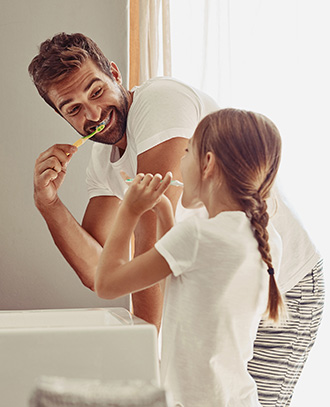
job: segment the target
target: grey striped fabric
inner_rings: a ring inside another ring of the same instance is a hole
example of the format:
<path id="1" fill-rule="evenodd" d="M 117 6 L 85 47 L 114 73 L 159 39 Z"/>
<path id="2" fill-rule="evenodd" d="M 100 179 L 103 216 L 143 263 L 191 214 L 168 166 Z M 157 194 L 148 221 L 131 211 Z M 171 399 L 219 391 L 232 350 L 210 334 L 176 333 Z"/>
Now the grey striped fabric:
<path id="1" fill-rule="evenodd" d="M 267 326 L 264 322 L 260 323 L 254 346 L 254 355 L 248 366 L 249 372 L 257 383 L 259 400 L 263 407 L 288 407 L 292 399 L 294 388 L 301 373 L 310 351 L 314 344 L 322 316 L 324 305 L 325 291 L 322 259 L 299 283 L 286 293 L 286 301 L 289 314 L 289 320 L 285 325 L 278 328 Z"/>

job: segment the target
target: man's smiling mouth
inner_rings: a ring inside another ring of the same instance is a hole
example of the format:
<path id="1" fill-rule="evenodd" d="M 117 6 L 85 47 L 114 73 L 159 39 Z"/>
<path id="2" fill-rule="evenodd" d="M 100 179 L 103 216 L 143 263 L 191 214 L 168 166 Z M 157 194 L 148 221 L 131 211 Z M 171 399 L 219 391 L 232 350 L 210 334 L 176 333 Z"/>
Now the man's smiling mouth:
<path id="1" fill-rule="evenodd" d="M 107 127 L 111 121 L 113 114 L 113 110 L 111 110 L 109 116 L 95 126 L 91 127 L 90 130 L 92 132 L 94 132 L 99 126 L 103 125 L 105 126 L 103 130 L 98 133 L 102 133 Z"/>

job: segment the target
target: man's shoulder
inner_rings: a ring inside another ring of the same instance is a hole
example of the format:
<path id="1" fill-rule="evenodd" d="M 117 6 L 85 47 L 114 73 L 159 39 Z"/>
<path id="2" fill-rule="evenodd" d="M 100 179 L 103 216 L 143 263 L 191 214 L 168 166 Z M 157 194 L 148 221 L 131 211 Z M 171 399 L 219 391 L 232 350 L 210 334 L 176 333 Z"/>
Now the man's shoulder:
<path id="1" fill-rule="evenodd" d="M 194 89 L 190 86 L 179 80 L 171 77 L 156 77 L 148 80 L 139 86 L 135 90 L 135 95 L 146 94 L 151 94 L 161 92 L 171 93 L 175 90 L 185 89 L 187 91 L 194 92 Z"/>

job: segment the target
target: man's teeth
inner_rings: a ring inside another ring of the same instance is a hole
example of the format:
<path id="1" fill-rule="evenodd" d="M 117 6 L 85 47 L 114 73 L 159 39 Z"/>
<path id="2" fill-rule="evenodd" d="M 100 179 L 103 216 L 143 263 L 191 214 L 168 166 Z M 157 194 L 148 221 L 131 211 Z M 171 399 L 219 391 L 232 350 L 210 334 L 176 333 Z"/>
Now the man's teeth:
<path id="1" fill-rule="evenodd" d="M 105 126 L 109 123 L 112 116 L 112 112 L 111 112 L 107 119 L 104 120 L 100 123 L 99 124 L 97 127 L 102 126 L 100 125 L 105 125 Z"/>
<path id="2" fill-rule="evenodd" d="M 108 117 L 97 125 L 90 129 L 92 130 L 89 131 L 94 131 L 98 129 L 98 127 L 102 126 L 102 125 L 106 126 L 110 121 L 112 116 L 112 112 L 111 112 Z"/>

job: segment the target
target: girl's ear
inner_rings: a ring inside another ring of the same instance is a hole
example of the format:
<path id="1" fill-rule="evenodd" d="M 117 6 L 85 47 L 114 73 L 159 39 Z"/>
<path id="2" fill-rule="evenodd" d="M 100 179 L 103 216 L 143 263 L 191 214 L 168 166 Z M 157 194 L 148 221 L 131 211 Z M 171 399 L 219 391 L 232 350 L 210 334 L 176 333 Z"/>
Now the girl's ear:
<path id="1" fill-rule="evenodd" d="M 115 79 L 117 83 L 122 84 L 122 77 L 119 69 L 115 63 L 116 62 L 111 61 L 110 64 L 110 66 L 111 72 Z"/>
<path id="2" fill-rule="evenodd" d="M 207 153 L 204 158 L 203 162 L 202 173 L 202 179 L 206 179 L 213 175 L 215 171 L 216 167 L 216 165 L 215 156 L 213 152 L 207 152 Z"/>

